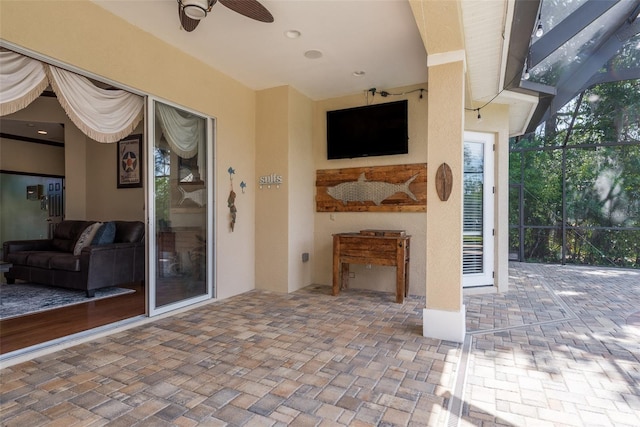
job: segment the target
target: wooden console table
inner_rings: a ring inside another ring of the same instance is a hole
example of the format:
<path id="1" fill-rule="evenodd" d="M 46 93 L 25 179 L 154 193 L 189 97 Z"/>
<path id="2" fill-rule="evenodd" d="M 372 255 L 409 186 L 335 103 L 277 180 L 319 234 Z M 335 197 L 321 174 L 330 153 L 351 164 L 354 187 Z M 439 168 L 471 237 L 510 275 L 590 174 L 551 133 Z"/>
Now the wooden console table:
<path id="1" fill-rule="evenodd" d="M 396 267 L 396 303 L 402 303 L 409 291 L 409 262 L 410 236 L 405 235 L 405 231 L 387 230 L 363 230 L 358 233 L 342 233 L 333 235 L 333 283 L 332 294 L 337 295 L 341 289 L 348 289 L 349 273 L 349 264 L 371 264 Z"/>

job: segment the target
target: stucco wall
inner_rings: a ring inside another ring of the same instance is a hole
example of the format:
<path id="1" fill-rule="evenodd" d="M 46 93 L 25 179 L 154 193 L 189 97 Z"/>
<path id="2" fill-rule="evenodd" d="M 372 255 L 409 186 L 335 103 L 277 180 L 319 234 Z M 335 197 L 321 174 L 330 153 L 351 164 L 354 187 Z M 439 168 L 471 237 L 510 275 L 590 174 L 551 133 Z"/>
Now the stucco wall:
<path id="1" fill-rule="evenodd" d="M 257 92 L 257 154 L 256 167 L 257 177 L 282 176 L 282 185 L 264 185 L 261 190 L 258 185 L 256 200 L 256 287 L 281 292 L 291 292 L 310 284 L 313 261 L 313 200 L 314 180 L 312 150 L 312 101 L 292 88 L 284 86 Z M 302 262 L 303 252 L 311 254 L 309 262 Z"/>
<path id="2" fill-rule="evenodd" d="M 289 213 L 288 217 L 289 241 L 289 272 L 288 291 L 291 292 L 311 284 L 312 265 L 315 261 L 314 248 L 314 192 L 315 178 L 312 145 L 313 141 L 312 126 L 313 103 L 306 97 L 290 87 L 289 92 L 289 153 L 288 157 L 289 183 Z M 309 253 L 309 261 L 302 262 L 302 253 Z"/>
<path id="3" fill-rule="evenodd" d="M 341 212 L 335 213 L 315 212 L 313 282 L 329 286 L 332 282 L 332 234 L 359 231 L 365 229 L 402 229 L 411 235 L 410 294 L 425 295 L 426 248 L 425 244 L 426 228 L 426 213 L 390 212 L 381 213 L 369 212 Z M 399 88 L 384 88 L 391 93 L 406 93 L 406 95 L 383 98 L 378 95 L 372 99 L 374 104 L 408 99 L 409 131 L 409 154 L 349 159 L 327 160 L 326 145 L 326 112 L 328 111 L 365 105 L 365 98 L 364 94 L 335 98 L 317 102 L 314 107 L 314 119 L 313 152 L 315 169 L 336 169 L 340 168 L 421 163 L 427 163 L 427 91 L 420 100 L 420 92 L 408 93 L 420 88 L 427 89 L 426 84 Z M 394 292 L 396 268 L 372 265 L 370 270 L 361 265 L 353 265 L 350 271 L 356 275 L 349 282 L 350 287 Z"/>
<path id="4" fill-rule="evenodd" d="M 438 197 L 433 180 L 428 186 L 427 196 L 428 212 L 426 261 L 427 265 L 427 308 L 453 312 L 462 312 L 462 224 L 463 202 L 462 172 L 463 156 L 463 134 L 464 66 L 462 61 L 457 61 L 429 66 L 429 103 L 431 110 L 428 120 L 428 155 L 432 167 L 430 177 L 434 176 L 436 169 L 443 163 L 447 163 L 452 170 L 453 182 L 451 193 L 447 201 L 443 201 Z"/>
<path id="5" fill-rule="evenodd" d="M 291 178 L 288 172 L 289 144 L 288 116 L 289 112 L 289 89 L 284 86 L 257 92 L 257 137 L 256 141 L 257 151 L 256 169 L 257 179 L 275 174 L 283 177 L 283 184 L 279 186 L 273 185 L 265 185 L 260 190 L 257 180 L 252 183 L 256 190 L 256 288 L 280 292 L 288 292 L 288 270 L 289 234 L 288 227 L 289 191 Z"/>

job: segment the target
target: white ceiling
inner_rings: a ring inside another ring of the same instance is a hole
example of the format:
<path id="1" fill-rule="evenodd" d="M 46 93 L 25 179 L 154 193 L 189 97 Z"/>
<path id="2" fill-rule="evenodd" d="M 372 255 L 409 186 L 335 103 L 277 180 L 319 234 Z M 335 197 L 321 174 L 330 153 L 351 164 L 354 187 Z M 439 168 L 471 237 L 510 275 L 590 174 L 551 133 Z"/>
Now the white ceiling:
<path id="1" fill-rule="evenodd" d="M 94 0 L 95 3 L 142 29 L 232 77 L 252 89 L 257 90 L 286 85 L 290 85 L 313 100 L 318 100 L 355 93 L 375 87 L 379 90 L 427 82 L 426 53 L 407 0 L 260 0 L 274 17 L 274 23 L 262 23 L 245 17 L 218 3 L 192 33 L 180 29 L 177 0 L 146 0 L 130 1 Z M 309 50 L 320 50 L 324 55 L 318 59 L 308 59 L 303 54 Z M 302 35 L 296 39 L 287 38 L 284 33 L 289 30 L 298 30 Z M 363 77 L 353 76 L 354 71 L 366 71 Z"/>

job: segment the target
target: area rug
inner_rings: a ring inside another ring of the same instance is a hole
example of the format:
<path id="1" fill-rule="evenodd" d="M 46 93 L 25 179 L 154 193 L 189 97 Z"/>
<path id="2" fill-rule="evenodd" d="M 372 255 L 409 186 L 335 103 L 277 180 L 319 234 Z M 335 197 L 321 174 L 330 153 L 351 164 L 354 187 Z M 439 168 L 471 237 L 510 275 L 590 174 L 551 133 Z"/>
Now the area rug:
<path id="1" fill-rule="evenodd" d="M 115 287 L 104 288 L 96 290 L 94 298 L 86 298 L 86 291 L 60 288 L 43 285 L 24 283 L 17 283 L 15 284 L 0 284 L 0 320 L 4 320 L 9 318 L 26 315 L 67 306 L 89 302 L 134 292 L 135 290 Z"/>

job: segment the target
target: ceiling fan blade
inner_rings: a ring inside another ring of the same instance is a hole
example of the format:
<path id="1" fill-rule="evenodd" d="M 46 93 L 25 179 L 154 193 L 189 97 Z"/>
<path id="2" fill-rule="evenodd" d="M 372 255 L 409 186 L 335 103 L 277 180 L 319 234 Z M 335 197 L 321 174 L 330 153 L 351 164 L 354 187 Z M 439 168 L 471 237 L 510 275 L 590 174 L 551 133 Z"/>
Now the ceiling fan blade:
<path id="1" fill-rule="evenodd" d="M 274 22 L 274 19 L 270 12 L 260 3 L 256 0 L 219 0 L 220 3 L 238 13 L 255 20 L 267 23 Z"/>
<path id="2" fill-rule="evenodd" d="M 178 2 L 178 12 L 181 26 L 184 30 L 188 32 L 192 32 L 196 28 L 200 22 L 200 20 L 196 20 L 188 17 L 184 12 L 183 7 Z"/>

